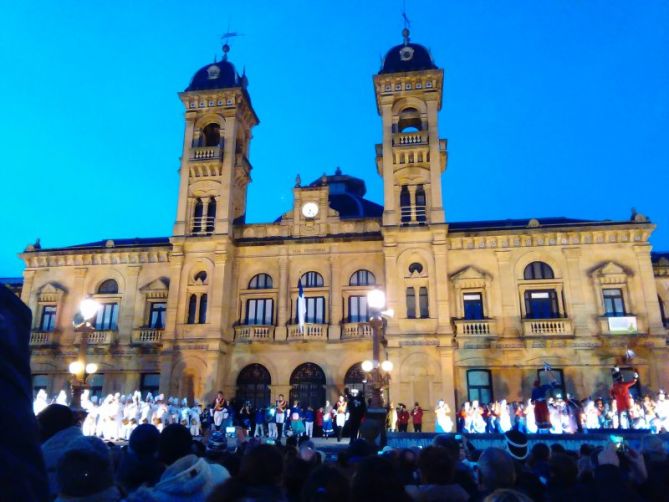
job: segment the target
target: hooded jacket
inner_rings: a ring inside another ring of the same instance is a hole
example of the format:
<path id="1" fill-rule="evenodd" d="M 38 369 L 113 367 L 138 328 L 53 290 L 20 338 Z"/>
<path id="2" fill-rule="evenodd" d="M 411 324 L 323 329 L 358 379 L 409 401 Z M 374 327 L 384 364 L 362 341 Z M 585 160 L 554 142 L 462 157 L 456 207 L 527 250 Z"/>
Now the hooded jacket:
<path id="1" fill-rule="evenodd" d="M 183 501 L 204 502 L 215 486 L 221 483 L 230 477 L 229 473 L 224 467 L 217 464 L 210 464 L 204 459 L 191 454 L 180 458 L 167 468 L 156 485 L 151 488 L 144 487 L 131 494 L 127 500 L 131 502 L 136 501 L 159 502 L 178 502 Z"/>
<path id="2" fill-rule="evenodd" d="M 57 471 L 58 463 L 60 459 L 68 449 L 71 443 L 79 438 L 83 437 L 81 427 L 77 426 L 71 426 L 59 431 L 42 444 L 42 452 L 49 482 L 49 490 L 51 497 L 55 497 L 59 493 L 59 488 L 57 480 Z"/>

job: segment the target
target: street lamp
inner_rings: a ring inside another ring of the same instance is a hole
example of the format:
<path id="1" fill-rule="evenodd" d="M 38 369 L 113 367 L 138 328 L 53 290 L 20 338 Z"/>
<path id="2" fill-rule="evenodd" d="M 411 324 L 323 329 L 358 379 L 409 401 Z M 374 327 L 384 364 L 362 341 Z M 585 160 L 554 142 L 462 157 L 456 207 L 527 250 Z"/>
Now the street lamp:
<path id="1" fill-rule="evenodd" d="M 90 297 L 82 300 L 79 306 L 79 311 L 74 315 L 73 324 L 76 333 L 80 333 L 80 338 L 78 358 L 69 365 L 69 371 L 72 376 L 72 392 L 71 407 L 76 410 L 80 410 L 81 406 L 81 394 L 87 385 L 86 380 L 92 374 L 96 373 L 98 368 L 97 364 L 86 361 L 87 354 L 88 334 L 96 330 L 92 322 L 96 317 L 101 305 Z"/>
<path id="2" fill-rule="evenodd" d="M 367 304 L 370 311 L 369 320 L 372 331 L 372 360 L 363 361 L 362 366 L 363 371 L 370 374 L 370 381 L 372 388 L 371 403 L 370 408 L 383 408 L 384 404 L 383 393 L 383 389 L 387 385 L 393 366 L 392 362 L 388 360 L 381 361 L 380 354 L 380 349 L 383 337 L 383 310 L 387 301 L 384 292 L 378 289 L 373 289 L 367 293 Z"/>

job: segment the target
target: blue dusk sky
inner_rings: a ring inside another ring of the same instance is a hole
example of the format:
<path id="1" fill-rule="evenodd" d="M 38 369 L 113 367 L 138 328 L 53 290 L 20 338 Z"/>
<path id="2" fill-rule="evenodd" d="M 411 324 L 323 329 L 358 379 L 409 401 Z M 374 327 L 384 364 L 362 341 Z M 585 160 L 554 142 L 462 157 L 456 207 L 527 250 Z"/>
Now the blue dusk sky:
<path id="1" fill-rule="evenodd" d="M 255 129 L 249 161 L 254 165 L 248 199 L 247 222 L 269 222 L 290 208 L 296 173 L 306 183 L 337 168 L 366 180 L 369 199 L 382 204 L 382 183 L 375 169 L 375 144 L 381 141 L 381 123 L 376 111 L 372 80 L 387 49 L 401 42 L 402 1 L 199 1 L 36 1 L 3 3 L 0 9 L 0 93 L 3 97 L 0 125 L 1 161 L 0 276 L 20 276 L 23 267 L 16 255 L 39 236 L 43 247 L 64 246 L 110 238 L 170 236 L 175 218 L 184 115 L 177 93 L 185 88 L 196 70 L 221 56 L 221 35 L 229 29 L 244 34 L 231 41 L 230 59 L 240 71 L 246 67 L 252 101 L 261 122 Z M 442 178 L 447 221 L 563 216 L 592 219 L 628 220 L 633 206 L 658 225 L 651 241 L 655 250 L 669 250 L 668 178 L 669 150 L 669 2 L 662 0 L 407 1 L 412 41 L 428 46 L 437 65 L 445 69 L 444 105 L 439 117 L 440 136 L 449 139 L 449 165 Z"/>

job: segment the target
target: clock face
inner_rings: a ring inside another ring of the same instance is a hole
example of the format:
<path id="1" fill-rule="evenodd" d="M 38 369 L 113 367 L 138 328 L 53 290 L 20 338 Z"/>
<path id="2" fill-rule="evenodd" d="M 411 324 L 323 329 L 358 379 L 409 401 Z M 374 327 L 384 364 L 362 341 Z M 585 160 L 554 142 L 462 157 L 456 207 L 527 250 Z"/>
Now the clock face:
<path id="1" fill-rule="evenodd" d="M 318 214 L 319 210 L 319 206 L 314 202 L 306 202 L 302 207 L 302 211 L 303 215 L 307 218 L 313 218 Z"/>

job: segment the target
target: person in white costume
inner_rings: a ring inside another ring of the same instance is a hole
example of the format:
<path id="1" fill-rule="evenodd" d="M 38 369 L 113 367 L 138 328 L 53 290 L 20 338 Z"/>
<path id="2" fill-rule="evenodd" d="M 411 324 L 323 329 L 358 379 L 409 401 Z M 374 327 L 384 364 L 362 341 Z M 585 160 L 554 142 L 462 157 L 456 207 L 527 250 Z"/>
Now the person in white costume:
<path id="1" fill-rule="evenodd" d="M 435 427 L 435 431 L 439 433 L 450 433 L 453 428 L 453 422 L 450 416 L 450 409 L 444 400 L 439 400 L 436 405 L 435 410 L 436 420 Z"/>
<path id="2" fill-rule="evenodd" d="M 153 422 L 157 429 L 161 432 L 168 423 L 169 417 L 169 413 L 168 408 L 164 400 L 164 395 L 160 394 L 156 399 L 157 403 L 154 408 L 153 418 Z"/>
<path id="3" fill-rule="evenodd" d="M 593 400 L 589 399 L 586 403 L 583 411 L 584 419 L 584 428 L 587 430 L 594 430 L 600 428 L 599 413 L 597 409 Z"/>
<path id="4" fill-rule="evenodd" d="M 152 422 L 153 412 L 153 405 L 154 399 L 151 393 L 147 393 L 146 400 L 141 403 L 140 417 L 139 422 L 141 424 L 150 424 L 154 422 Z"/>
<path id="5" fill-rule="evenodd" d="M 96 434 L 98 418 L 99 418 L 99 411 L 98 400 L 97 396 L 93 395 L 88 401 L 88 407 L 86 408 L 87 414 L 82 426 L 82 433 L 86 436 L 95 436 Z"/>
<path id="6" fill-rule="evenodd" d="M 124 417 L 124 411 L 126 400 L 126 396 L 116 393 L 115 396 L 115 400 L 113 410 L 115 412 L 114 421 L 115 428 L 112 432 L 114 440 L 123 439 L 124 429 L 123 419 Z"/>
<path id="7" fill-rule="evenodd" d="M 201 420 L 200 416 L 201 414 L 201 410 L 199 402 L 195 399 L 193 407 L 189 408 L 190 431 L 193 437 L 200 436 L 201 434 Z"/>
<path id="8" fill-rule="evenodd" d="M 37 393 L 33 403 L 33 410 L 35 415 L 39 414 L 42 411 L 49 405 L 48 399 L 48 395 L 44 389 L 40 389 Z"/>
<path id="9" fill-rule="evenodd" d="M 655 428 L 657 432 L 669 432 L 669 400 L 666 399 L 665 390 L 659 390 L 657 400 L 655 404 L 655 412 L 656 416 L 655 423 Z"/>
<path id="10" fill-rule="evenodd" d="M 181 406 L 179 409 L 180 424 L 187 428 L 190 428 L 190 409 L 188 406 L 187 398 L 183 398 L 181 402 Z"/>
<path id="11" fill-rule="evenodd" d="M 479 404 L 478 400 L 474 400 L 471 407 L 472 429 L 474 433 L 486 433 L 486 423 L 483 417 L 483 411 Z"/>
<path id="12" fill-rule="evenodd" d="M 179 423 L 180 420 L 178 402 L 178 398 L 174 397 L 168 397 L 168 403 L 167 407 L 168 411 L 168 422 L 164 425 Z"/>
<path id="13" fill-rule="evenodd" d="M 511 430 L 512 426 L 511 418 L 509 408 L 507 402 L 504 398 L 500 403 L 499 410 L 500 415 L 499 416 L 499 426 L 503 433 L 505 433 L 510 430 Z"/>
<path id="14" fill-rule="evenodd" d="M 58 395 L 56 399 L 56 403 L 59 404 L 67 406 L 68 404 L 67 395 L 65 391 L 66 390 L 61 390 Z"/>
<path id="15" fill-rule="evenodd" d="M 526 421 L 526 425 L 527 433 L 533 434 L 537 433 L 538 428 L 536 426 L 534 410 L 534 405 L 531 399 L 528 399 L 527 404 L 525 410 Z"/>

